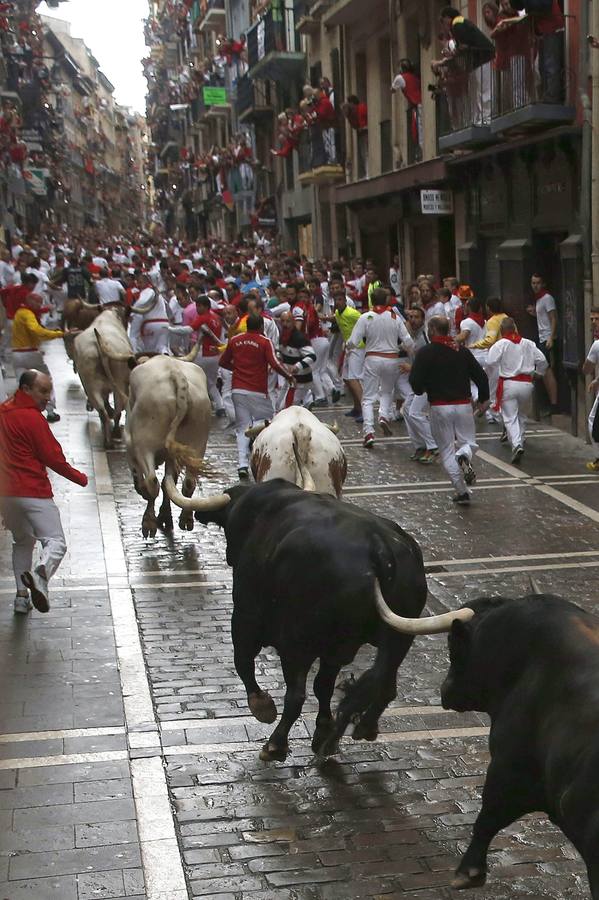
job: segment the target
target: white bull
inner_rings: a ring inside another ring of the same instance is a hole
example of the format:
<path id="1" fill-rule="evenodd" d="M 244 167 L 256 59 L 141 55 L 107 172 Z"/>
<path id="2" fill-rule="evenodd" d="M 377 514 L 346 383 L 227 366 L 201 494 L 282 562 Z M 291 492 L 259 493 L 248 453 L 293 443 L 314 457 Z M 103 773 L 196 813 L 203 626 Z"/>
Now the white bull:
<path id="1" fill-rule="evenodd" d="M 162 355 L 151 358 L 137 366 L 131 373 L 125 435 L 127 457 L 136 490 L 148 503 L 142 519 L 142 532 L 144 537 L 154 537 L 159 525 L 167 530 L 173 527 L 169 497 L 176 493 L 176 482 L 181 469 L 185 472 L 182 490 L 184 497 L 192 497 L 204 456 L 210 428 L 211 407 L 204 370 L 188 361 Z M 155 512 L 155 502 L 160 492 L 156 468 L 165 463 L 165 476 L 162 484 L 163 498 L 157 518 Z M 183 511 L 179 519 L 180 528 L 193 530 L 193 511 Z"/>
<path id="2" fill-rule="evenodd" d="M 334 428 L 326 425 L 305 408 L 293 406 L 279 412 L 269 424 L 248 429 L 247 436 L 256 438 L 252 448 L 250 463 L 255 480 L 259 482 L 282 478 L 295 484 L 306 490 L 340 496 L 347 472 L 347 461 L 340 442 L 336 436 Z"/>
<path id="3" fill-rule="evenodd" d="M 132 347 L 122 320 L 122 313 L 114 309 L 108 309 L 100 314 L 86 329 L 75 337 L 73 343 L 73 359 L 90 406 L 98 412 L 103 430 L 105 448 L 111 448 L 115 437 L 120 436 L 120 418 L 127 401 L 130 374 L 129 361 L 135 359 Z M 114 408 L 109 404 L 112 393 Z"/>

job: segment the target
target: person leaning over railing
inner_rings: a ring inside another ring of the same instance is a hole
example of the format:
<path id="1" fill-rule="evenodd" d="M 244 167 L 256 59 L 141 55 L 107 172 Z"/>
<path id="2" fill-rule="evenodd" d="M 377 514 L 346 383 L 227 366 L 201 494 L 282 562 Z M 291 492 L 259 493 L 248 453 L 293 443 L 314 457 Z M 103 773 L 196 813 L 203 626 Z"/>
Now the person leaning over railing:
<path id="1" fill-rule="evenodd" d="M 468 80 L 466 89 L 468 93 L 468 113 L 461 124 L 465 127 L 473 122 L 478 125 L 489 123 L 491 114 L 491 94 L 490 71 L 487 65 L 495 56 L 495 46 L 474 23 L 462 16 L 458 10 L 448 5 L 441 10 L 440 23 L 447 40 L 455 42 L 455 49 L 452 54 L 443 59 L 433 61 L 431 65 L 434 73 L 438 74 L 453 61 L 465 67 L 464 71 L 472 73 L 472 80 Z"/>

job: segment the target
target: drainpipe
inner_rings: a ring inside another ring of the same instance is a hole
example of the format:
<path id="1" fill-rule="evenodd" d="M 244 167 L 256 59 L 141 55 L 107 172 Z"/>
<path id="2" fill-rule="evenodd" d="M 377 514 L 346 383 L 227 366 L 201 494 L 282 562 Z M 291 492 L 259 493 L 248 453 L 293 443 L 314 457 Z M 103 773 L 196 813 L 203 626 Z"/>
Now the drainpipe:
<path id="1" fill-rule="evenodd" d="M 585 348 L 591 344 L 590 324 L 590 311 L 593 304 L 593 247 L 598 235 L 597 228 L 597 217 L 594 207 L 595 198 L 592 194 L 596 188 L 596 180 L 593 176 L 598 162 L 596 137 L 593 132 L 593 121 L 597 114 L 596 103 L 592 105 L 588 90 L 589 74 L 589 47 L 586 37 L 590 29 L 589 0 L 582 0 L 581 5 L 579 77 L 579 96 L 583 115 L 582 132 L 582 157 L 581 164 L 580 215 L 582 240 L 584 292 L 583 299 Z M 579 382 L 586 399 L 586 412 L 589 412 L 589 396 L 582 378 Z M 577 403 L 581 414 L 585 412 L 585 401 Z M 594 61 L 593 71 L 598 67 Z"/>

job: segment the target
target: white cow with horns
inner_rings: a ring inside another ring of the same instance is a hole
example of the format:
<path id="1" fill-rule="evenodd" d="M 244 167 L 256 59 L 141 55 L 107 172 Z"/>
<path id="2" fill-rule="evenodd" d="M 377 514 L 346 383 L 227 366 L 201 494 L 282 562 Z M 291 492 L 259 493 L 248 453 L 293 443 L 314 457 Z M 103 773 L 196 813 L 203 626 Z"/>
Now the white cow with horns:
<path id="1" fill-rule="evenodd" d="M 184 497 L 191 497 L 196 487 L 197 477 L 202 468 L 210 428 L 211 408 L 206 378 L 202 369 L 188 360 L 198 352 L 196 347 L 188 357 L 179 359 L 161 355 L 139 362 L 131 373 L 125 435 L 127 457 L 136 490 L 148 504 L 141 520 L 143 537 L 155 537 L 158 526 L 168 529 L 173 528 L 170 499 L 179 496 L 176 486 L 179 473 L 184 470 L 182 492 Z M 162 483 L 163 499 L 157 518 L 155 511 L 155 502 L 161 492 L 156 469 L 165 463 L 165 475 Z M 193 512 L 184 510 L 179 517 L 179 526 L 185 530 L 193 530 Z"/>
<path id="2" fill-rule="evenodd" d="M 270 423 L 254 426 L 246 431 L 246 437 L 255 438 L 252 448 L 250 463 L 256 483 L 280 478 L 293 483 L 305 490 L 329 494 L 340 498 L 347 471 L 347 461 L 340 442 L 336 435 L 337 427 L 324 424 L 304 407 L 293 406 L 279 412 Z"/>

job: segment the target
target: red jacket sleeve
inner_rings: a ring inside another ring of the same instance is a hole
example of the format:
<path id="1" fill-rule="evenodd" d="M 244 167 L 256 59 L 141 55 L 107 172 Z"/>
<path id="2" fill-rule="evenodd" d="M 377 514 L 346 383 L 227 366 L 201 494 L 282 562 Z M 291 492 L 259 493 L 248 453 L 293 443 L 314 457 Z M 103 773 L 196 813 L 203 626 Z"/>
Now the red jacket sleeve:
<path id="1" fill-rule="evenodd" d="M 268 338 L 265 338 L 264 348 L 265 347 L 267 360 L 271 368 L 278 372 L 280 374 L 288 378 L 289 374 L 285 368 L 280 364 L 275 355 L 273 346 L 271 342 Z"/>
<path id="2" fill-rule="evenodd" d="M 61 447 L 44 418 L 39 415 L 34 437 L 36 451 L 39 459 L 46 467 L 51 469 L 58 474 L 83 487 L 89 483 L 86 475 L 72 467 L 66 460 Z"/>
<path id="3" fill-rule="evenodd" d="M 221 367 L 231 371 L 233 370 L 233 356 L 231 348 L 231 344 L 230 341 L 220 358 L 219 363 Z"/>

